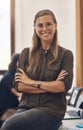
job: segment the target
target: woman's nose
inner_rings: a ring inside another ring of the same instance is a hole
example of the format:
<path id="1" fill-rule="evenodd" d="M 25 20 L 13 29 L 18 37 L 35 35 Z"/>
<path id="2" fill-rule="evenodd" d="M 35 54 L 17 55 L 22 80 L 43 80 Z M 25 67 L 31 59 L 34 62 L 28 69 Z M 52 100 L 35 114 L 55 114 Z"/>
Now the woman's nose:
<path id="1" fill-rule="evenodd" d="M 43 30 L 46 30 L 47 29 L 47 25 L 43 25 Z"/>

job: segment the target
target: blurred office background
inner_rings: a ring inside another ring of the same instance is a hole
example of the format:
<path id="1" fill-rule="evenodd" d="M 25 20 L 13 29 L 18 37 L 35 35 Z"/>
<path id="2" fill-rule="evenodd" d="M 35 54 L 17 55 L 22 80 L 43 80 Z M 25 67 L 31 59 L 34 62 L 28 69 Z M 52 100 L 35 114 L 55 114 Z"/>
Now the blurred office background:
<path id="1" fill-rule="evenodd" d="M 82 77 L 83 79 L 83 73 L 82 75 L 83 70 L 82 65 L 83 67 L 82 54 L 83 56 L 82 51 L 83 44 L 82 46 L 82 42 L 83 24 L 82 26 L 83 19 L 82 15 L 83 16 L 82 12 L 83 1 L 81 0 L 41 0 L 43 1 L 35 0 L 36 1 L 30 0 L 1 0 L 5 2 L 3 2 L 3 9 L 1 5 L 0 9 L 5 10 L 8 4 L 9 11 L 5 11 L 4 14 L 7 13 L 11 17 L 7 17 L 0 11 L 0 19 L 6 21 L 1 23 L 0 24 L 1 28 L 4 22 L 4 25 L 7 21 L 8 22 L 7 27 L 3 29 L 3 35 L 5 31 L 5 33 L 8 33 L 3 36 L 3 40 L 2 41 L 2 36 L 0 36 L 0 47 L 3 46 L 3 48 L 1 48 L 0 55 L 0 60 L 2 60 L 0 67 L 0 74 L 3 74 L 5 70 L 6 72 L 7 66 L 7 65 L 9 62 L 13 53 L 19 53 L 21 52 L 23 48 L 30 46 L 31 46 L 31 41 L 33 33 L 33 22 L 36 12 L 42 9 L 48 9 L 52 10 L 55 14 L 57 20 L 58 26 L 58 36 L 59 44 L 64 47 L 69 49 L 72 50 L 72 51 L 74 55 L 74 78 L 72 87 L 73 86 L 82 86 L 83 84 Z M 8 18 L 7 19 L 7 20 L 4 20 L 4 17 Z M 9 34 L 8 31 L 5 29 L 8 29 L 9 27 Z M 2 35 L 2 34 L 0 30 L 0 35 Z M 6 41 L 9 40 L 8 42 Z"/>

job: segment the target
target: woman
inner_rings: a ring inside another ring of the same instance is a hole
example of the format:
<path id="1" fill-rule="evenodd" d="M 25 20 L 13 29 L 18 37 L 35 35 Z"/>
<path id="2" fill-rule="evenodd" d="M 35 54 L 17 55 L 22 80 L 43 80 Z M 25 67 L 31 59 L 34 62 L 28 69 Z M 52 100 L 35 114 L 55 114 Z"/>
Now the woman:
<path id="1" fill-rule="evenodd" d="M 55 17 L 52 11 L 48 10 L 40 10 L 36 15 L 34 21 L 34 32 L 32 40 L 33 45 L 31 51 L 27 48 L 25 48 L 22 52 L 20 56 L 19 67 L 18 71 L 15 75 L 15 80 L 16 84 L 15 86 L 17 90 L 23 93 L 17 114 L 16 114 L 7 120 L 2 127 L 2 130 L 57 130 L 60 125 L 65 113 L 66 109 L 66 95 L 67 91 L 71 88 L 73 76 L 73 55 L 71 51 L 62 47 L 58 45 L 57 32 L 57 22 Z"/>
<path id="2" fill-rule="evenodd" d="M 18 99 L 21 94 L 19 92 L 18 93 L 14 87 L 13 83 L 15 74 L 17 67 L 19 59 L 19 54 L 14 54 L 16 55 L 13 55 L 11 62 L 9 65 L 8 70 L 3 76 L 0 82 L 0 123 L 2 123 L 7 118 L 14 113 L 15 113 L 17 107 L 19 103 L 19 99 Z M 11 108 L 13 109 L 10 109 Z"/>

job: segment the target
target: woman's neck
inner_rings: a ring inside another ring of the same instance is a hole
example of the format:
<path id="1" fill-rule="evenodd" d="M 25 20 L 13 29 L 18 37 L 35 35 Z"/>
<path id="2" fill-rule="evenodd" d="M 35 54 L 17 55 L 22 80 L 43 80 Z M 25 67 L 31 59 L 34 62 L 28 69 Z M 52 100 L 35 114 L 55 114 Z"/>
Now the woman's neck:
<path id="1" fill-rule="evenodd" d="M 52 43 L 48 42 L 44 41 L 46 42 L 41 42 L 41 45 L 44 50 L 46 50 L 50 49 L 51 45 L 51 44 Z"/>

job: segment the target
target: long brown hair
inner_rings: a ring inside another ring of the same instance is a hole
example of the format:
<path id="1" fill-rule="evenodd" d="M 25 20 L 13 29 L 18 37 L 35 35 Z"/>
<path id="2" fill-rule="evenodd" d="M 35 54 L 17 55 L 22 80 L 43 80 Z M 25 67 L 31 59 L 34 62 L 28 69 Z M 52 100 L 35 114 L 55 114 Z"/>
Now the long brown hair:
<path id="1" fill-rule="evenodd" d="M 29 61 L 29 66 L 28 71 L 33 73 L 34 74 L 39 65 L 40 59 L 40 53 L 41 43 L 40 39 L 37 35 L 35 30 L 34 28 L 34 33 L 32 39 L 32 48 L 30 52 Z M 48 10 L 41 10 L 35 15 L 34 22 L 34 26 L 36 24 L 36 20 L 40 17 L 42 16 L 49 15 L 51 16 L 55 24 L 57 25 L 57 22 L 55 16 L 52 11 L 51 11 L 47 9 Z M 58 48 L 57 33 L 57 29 L 55 32 L 53 43 L 51 45 L 51 51 L 53 55 L 55 60 L 54 61 L 55 61 L 57 57 L 58 53 Z M 53 61 L 50 62 L 51 64 Z"/>

